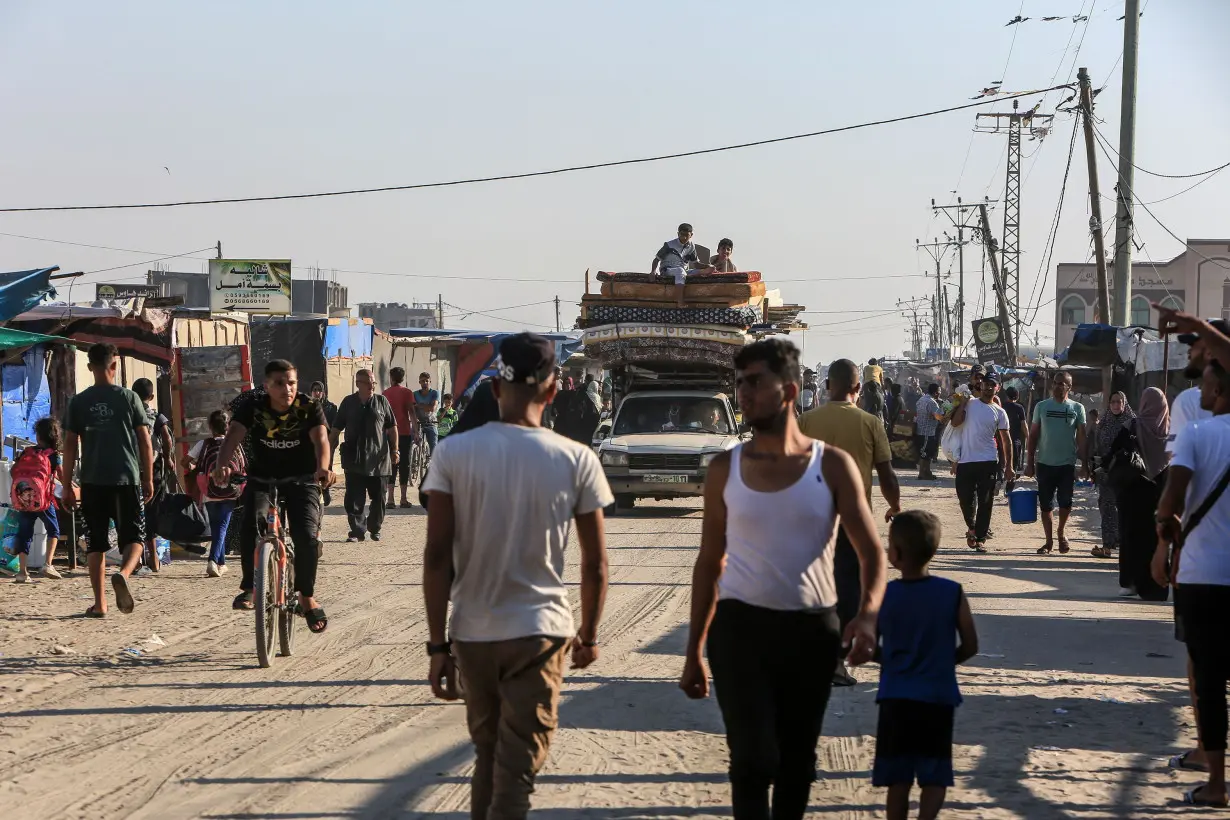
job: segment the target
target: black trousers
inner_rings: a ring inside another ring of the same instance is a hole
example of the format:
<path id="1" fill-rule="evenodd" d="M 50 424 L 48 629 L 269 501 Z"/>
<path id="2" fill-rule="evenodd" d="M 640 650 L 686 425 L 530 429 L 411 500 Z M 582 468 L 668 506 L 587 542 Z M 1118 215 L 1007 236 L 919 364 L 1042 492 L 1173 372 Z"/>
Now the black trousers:
<path id="1" fill-rule="evenodd" d="M 411 466 L 409 454 L 413 443 L 413 436 L 409 435 L 398 435 L 400 459 L 397 469 L 398 478 L 400 485 L 403 489 L 407 487 L 409 483 L 410 466 Z"/>
<path id="2" fill-rule="evenodd" d="M 1226 638 L 1230 625 L 1230 586 L 1195 584 L 1181 584 L 1181 595 L 1176 595 L 1176 605 L 1185 635 L 1187 649 L 1192 668 L 1201 742 L 1207 751 L 1226 751 L 1228 731 L 1226 686 L 1230 678 L 1230 642 Z"/>
<path id="3" fill-rule="evenodd" d="M 978 541 L 985 541 L 989 530 L 994 501 L 998 462 L 978 462 L 959 463 L 956 470 L 955 487 L 967 529 L 973 530 Z"/>
<path id="4" fill-rule="evenodd" d="M 1119 560 L 1120 587 L 1134 588 L 1142 599 L 1152 601 L 1165 601 L 1168 596 L 1168 588 L 1159 586 L 1152 577 L 1151 564 L 1156 546 L 1156 531 L 1155 516 L 1166 477 L 1164 472 L 1153 481 L 1138 479 L 1119 489 L 1117 494 L 1120 541 Z"/>
<path id="5" fill-rule="evenodd" d="M 837 613 L 842 630 L 857 616 L 862 594 L 861 579 L 861 569 L 857 554 L 843 527 L 839 525 L 835 544 L 834 561 L 834 569 L 835 585 L 838 596 Z"/>
<path id="6" fill-rule="evenodd" d="M 379 535 L 385 516 L 386 488 L 384 476 L 368 476 L 347 471 L 345 478 L 344 506 L 348 519 L 350 536 L 362 536 L 366 531 L 374 535 Z M 366 503 L 370 498 L 370 511 L 365 511 Z"/>
<path id="7" fill-rule="evenodd" d="M 294 546 L 295 590 L 309 597 L 313 596 L 319 558 L 319 534 L 322 511 L 321 492 L 317 486 L 292 484 L 278 488 L 279 502 L 286 512 L 287 523 Z M 254 481 L 248 481 L 242 497 L 243 513 L 240 535 L 240 548 L 242 572 L 241 590 L 248 591 L 253 589 L 254 556 L 258 530 L 257 522 L 266 518 L 270 498 L 267 490 Z"/>
<path id="8" fill-rule="evenodd" d="M 737 820 L 801 820 L 806 812 L 816 766 L 816 751 L 840 645 L 839 622 L 834 608 L 815 611 L 776 611 L 729 599 L 720 601 L 708 636 L 707 651 L 719 706 L 725 726 L 729 751 L 733 817 Z"/>

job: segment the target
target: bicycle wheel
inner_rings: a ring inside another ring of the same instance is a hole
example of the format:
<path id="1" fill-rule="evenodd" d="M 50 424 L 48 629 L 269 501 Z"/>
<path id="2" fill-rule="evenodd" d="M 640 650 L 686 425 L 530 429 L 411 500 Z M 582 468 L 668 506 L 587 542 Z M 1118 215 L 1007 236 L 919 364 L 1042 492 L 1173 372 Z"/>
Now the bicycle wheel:
<path id="1" fill-rule="evenodd" d="M 288 543 L 287 548 L 287 565 L 283 575 L 284 579 L 283 588 L 286 605 L 278 610 L 278 630 L 280 655 L 284 657 L 292 656 L 296 623 L 296 614 L 298 610 L 298 604 L 297 595 L 294 590 L 294 562 L 293 551 Z"/>
<path id="2" fill-rule="evenodd" d="M 253 602 L 255 613 L 255 631 L 257 655 L 260 667 L 265 668 L 270 666 L 274 639 L 277 585 L 277 566 L 274 545 L 270 539 L 262 539 L 257 546 L 253 588 Z"/>
<path id="3" fill-rule="evenodd" d="M 419 486 L 421 481 L 422 453 L 422 444 L 415 444 L 412 448 L 410 456 L 410 483 L 415 486 Z"/>

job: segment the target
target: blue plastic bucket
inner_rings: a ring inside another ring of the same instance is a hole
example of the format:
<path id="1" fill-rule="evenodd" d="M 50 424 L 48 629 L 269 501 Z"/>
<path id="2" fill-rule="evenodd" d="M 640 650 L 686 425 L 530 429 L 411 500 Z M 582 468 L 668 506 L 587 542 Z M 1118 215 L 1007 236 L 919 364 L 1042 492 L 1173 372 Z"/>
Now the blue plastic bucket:
<path id="1" fill-rule="evenodd" d="M 1008 496 L 1010 514 L 1012 523 L 1017 524 L 1025 524 L 1037 522 L 1038 498 L 1039 494 L 1036 489 L 1022 489 L 1014 489 Z"/>

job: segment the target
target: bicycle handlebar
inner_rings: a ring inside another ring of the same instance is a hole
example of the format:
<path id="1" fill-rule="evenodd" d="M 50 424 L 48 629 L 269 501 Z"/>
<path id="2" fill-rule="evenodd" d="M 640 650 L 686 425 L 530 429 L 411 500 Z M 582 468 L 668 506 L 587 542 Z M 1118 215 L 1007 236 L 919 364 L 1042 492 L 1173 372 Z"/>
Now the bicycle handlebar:
<path id="1" fill-rule="evenodd" d="M 294 484 L 318 486 L 319 482 L 314 474 L 279 478 L 268 478 L 239 474 L 232 474 L 230 478 L 232 484 L 250 482 L 272 487 L 290 485 Z"/>

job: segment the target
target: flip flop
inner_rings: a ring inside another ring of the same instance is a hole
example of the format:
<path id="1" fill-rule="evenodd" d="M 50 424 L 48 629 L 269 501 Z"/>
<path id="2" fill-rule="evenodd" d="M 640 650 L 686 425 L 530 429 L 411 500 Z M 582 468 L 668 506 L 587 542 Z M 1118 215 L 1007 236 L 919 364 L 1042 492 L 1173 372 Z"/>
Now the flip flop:
<path id="1" fill-rule="evenodd" d="M 972 549 L 976 549 L 977 541 L 976 536 L 973 530 L 968 530 L 966 536 L 966 544 L 968 548 Z"/>
<path id="2" fill-rule="evenodd" d="M 989 552 L 984 542 L 978 540 L 974 548 L 975 552 L 984 554 Z"/>
<path id="3" fill-rule="evenodd" d="M 1188 758 L 1192 751 L 1188 751 L 1174 756 L 1169 759 L 1167 766 L 1171 769 L 1200 772 L 1204 773 L 1208 772 L 1207 764 L 1188 763 Z"/>
<path id="4" fill-rule="evenodd" d="M 91 605 L 84 613 L 83 617 L 88 618 L 106 618 L 106 613 L 98 609 L 95 605 Z"/>
<path id="5" fill-rule="evenodd" d="M 250 611 L 254 609 L 252 593 L 247 591 L 243 591 L 233 600 L 232 607 L 233 610 Z"/>
<path id="6" fill-rule="evenodd" d="M 1058 538 L 1058 550 L 1060 554 L 1067 554 L 1070 550 L 1070 545 L 1067 539 L 1063 538 Z"/>
<path id="7" fill-rule="evenodd" d="M 1230 800 L 1223 798 L 1218 800 L 1202 798 L 1199 794 L 1206 786 L 1201 785 L 1184 793 L 1183 802 L 1188 805 L 1215 807 L 1220 808 L 1225 808 L 1230 805 Z"/>
<path id="8" fill-rule="evenodd" d="M 1043 555 L 1044 554 L 1050 554 L 1053 549 L 1053 544 L 1050 542 L 1048 542 L 1037 550 L 1037 554 Z"/>
<path id="9" fill-rule="evenodd" d="M 111 577 L 112 584 L 115 593 L 117 606 L 123 614 L 131 614 L 135 607 L 135 603 L 128 585 L 128 580 L 122 573 L 116 572 Z"/>
<path id="10" fill-rule="evenodd" d="M 323 633 L 327 628 L 328 621 L 324 608 L 317 607 L 304 612 L 304 616 L 307 622 L 310 631 L 315 634 Z"/>

